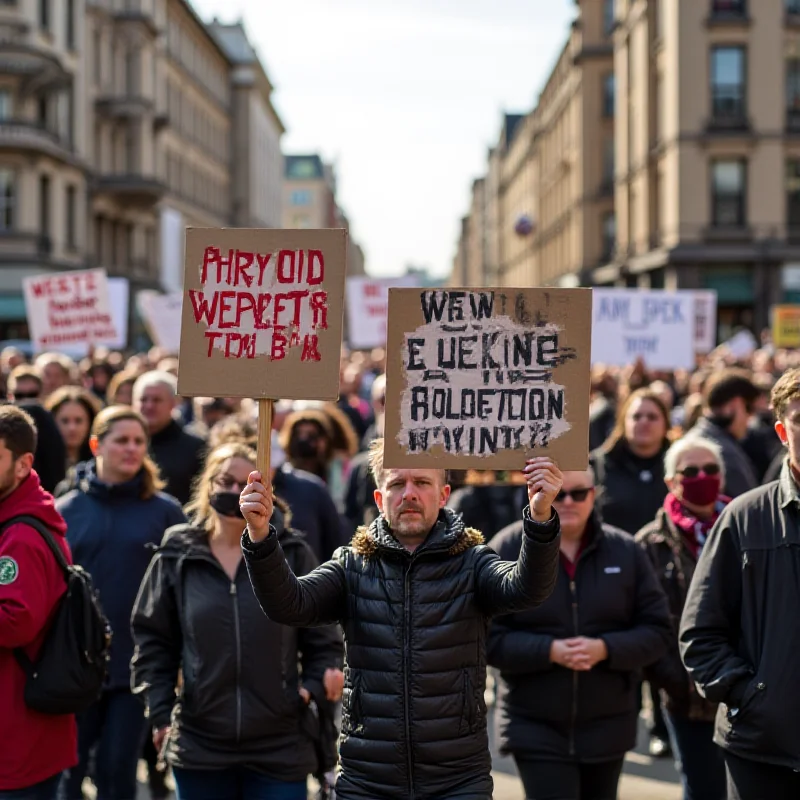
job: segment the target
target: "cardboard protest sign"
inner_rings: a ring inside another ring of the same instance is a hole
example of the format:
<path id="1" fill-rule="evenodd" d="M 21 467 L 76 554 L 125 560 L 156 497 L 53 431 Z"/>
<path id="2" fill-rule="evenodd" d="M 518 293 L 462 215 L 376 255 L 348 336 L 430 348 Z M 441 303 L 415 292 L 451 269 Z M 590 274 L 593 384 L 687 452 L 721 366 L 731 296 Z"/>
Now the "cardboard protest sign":
<path id="1" fill-rule="evenodd" d="M 591 329 L 591 290 L 585 289 L 392 289 L 389 293 L 389 318 L 384 463 L 387 468 L 431 468 L 520 470 L 529 456 L 545 454 L 555 459 L 563 470 L 581 470 L 587 467 Z"/>
<path id="2" fill-rule="evenodd" d="M 695 365 L 695 299 L 693 293 L 634 289 L 594 289 L 592 323 L 592 363 L 624 367 L 641 358 L 649 369 L 693 369 Z"/>
<path id="3" fill-rule="evenodd" d="M 156 345 L 171 353 L 178 353 L 180 345 L 181 324 L 183 297 L 183 292 L 164 294 L 149 291 L 138 293 L 137 302 L 142 319 L 151 338 Z"/>
<path id="4" fill-rule="evenodd" d="M 346 230 L 187 229 L 180 351 L 179 393 L 184 396 L 228 396 L 279 399 L 335 400 L 338 396 L 344 284 L 346 265 Z"/>
<path id="5" fill-rule="evenodd" d="M 347 277 L 346 292 L 346 301 L 348 326 L 347 337 L 350 348 L 355 350 L 385 347 L 387 336 L 388 312 L 388 294 L 390 288 L 412 287 L 418 284 L 415 276 L 379 279 L 359 276 Z"/>
<path id="6" fill-rule="evenodd" d="M 772 314 L 772 341 L 775 347 L 782 348 L 800 348 L 800 305 L 781 305 L 773 307 Z"/>
<path id="7" fill-rule="evenodd" d="M 717 327 L 717 293 L 713 290 L 690 291 L 694 297 L 695 311 L 695 324 L 694 337 L 695 353 L 706 354 L 710 352 L 716 347 Z"/>
<path id="8" fill-rule="evenodd" d="M 31 339 L 38 350 L 55 350 L 102 345 L 114 346 L 118 342 L 120 334 L 111 309 L 107 275 L 103 268 L 83 271 L 68 271 L 25 278 L 22 282 Z"/>

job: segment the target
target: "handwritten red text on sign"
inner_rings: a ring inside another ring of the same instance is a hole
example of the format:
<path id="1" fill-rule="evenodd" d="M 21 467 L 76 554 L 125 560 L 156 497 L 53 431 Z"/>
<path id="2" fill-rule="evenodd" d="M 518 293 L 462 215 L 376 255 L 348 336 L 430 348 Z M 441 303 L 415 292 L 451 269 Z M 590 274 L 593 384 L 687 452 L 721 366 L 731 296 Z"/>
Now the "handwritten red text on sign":
<path id="1" fill-rule="evenodd" d="M 221 251 L 214 247 L 206 247 L 200 271 L 202 290 L 189 290 L 195 324 L 204 324 L 209 358 L 217 348 L 227 358 L 254 358 L 267 354 L 271 360 L 283 360 L 291 349 L 300 348 L 302 361 L 321 361 L 318 331 L 328 327 L 328 295 L 322 288 L 325 275 L 324 254 L 318 250 L 283 250 L 273 253 L 258 253 L 236 250 Z"/>

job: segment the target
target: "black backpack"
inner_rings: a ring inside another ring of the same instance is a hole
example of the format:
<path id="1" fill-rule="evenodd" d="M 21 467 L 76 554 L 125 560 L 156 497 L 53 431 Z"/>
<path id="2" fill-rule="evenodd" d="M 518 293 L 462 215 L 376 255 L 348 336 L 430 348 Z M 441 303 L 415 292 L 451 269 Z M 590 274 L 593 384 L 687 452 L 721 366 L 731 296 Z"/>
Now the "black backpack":
<path id="1" fill-rule="evenodd" d="M 26 705 L 32 710 L 46 714 L 59 715 L 83 712 L 99 699 L 107 674 L 111 636 L 110 626 L 103 613 L 89 574 L 79 566 L 69 564 L 52 534 L 40 520 L 29 516 L 18 516 L 3 522 L 0 533 L 13 524 L 25 524 L 35 529 L 45 541 L 65 575 L 67 584 L 66 592 L 60 600 L 50 628 L 47 633 L 36 663 L 32 662 L 21 648 L 14 649 L 15 657 L 26 674 L 24 697 Z"/>

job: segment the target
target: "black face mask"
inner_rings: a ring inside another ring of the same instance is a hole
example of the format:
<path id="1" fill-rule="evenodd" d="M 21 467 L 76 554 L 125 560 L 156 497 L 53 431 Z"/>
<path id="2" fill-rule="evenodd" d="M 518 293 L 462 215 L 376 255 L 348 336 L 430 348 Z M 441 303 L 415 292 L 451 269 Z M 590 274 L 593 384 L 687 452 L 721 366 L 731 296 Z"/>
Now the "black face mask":
<path id="1" fill-rule="evenodd" d="M 291 457 L 301 459 L 309 459 L 318 456 L 318 440 L 315 438 L 297 438 L 290 441 L 289 453 Z"/>
<path id="2" fill-rule="evenodd" d="M 222 516 L 234 518 L 245 519 L 239 506 L 240 495 L 234 492 L 218 492 L 211 495 L 209 501 L 212 508 Z"/>

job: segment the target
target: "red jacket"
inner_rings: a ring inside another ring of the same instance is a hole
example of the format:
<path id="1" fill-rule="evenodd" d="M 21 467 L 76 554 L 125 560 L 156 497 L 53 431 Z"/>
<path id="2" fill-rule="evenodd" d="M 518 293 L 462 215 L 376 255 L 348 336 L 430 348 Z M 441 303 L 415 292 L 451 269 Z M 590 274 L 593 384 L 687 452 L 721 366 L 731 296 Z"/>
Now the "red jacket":
<path id="1" fill-rule="evenodd" d="M 27 788 L 77 764 L 77 739 L 74 715 L 57 716 L 41 714 L 28 709 L 24 701 L 25 674 L 16 661 L 13 649 L 22 646 L 32 660 L 36 658 L 59 601 L 66 589 L 65 578 L 52 553 L 38 532 L 26 525 L 15 524 L 0 533 L 0 791 Z M 53 533 L 70 563 L 71 555 L 65 538 L 66 524 L 55 508 L 52 496 L 42 488 L 37 473 L 33 472 L 11 495 L 0 501 L 0 524 L 14 516 L 25 514 L 39 518 Z"/>

